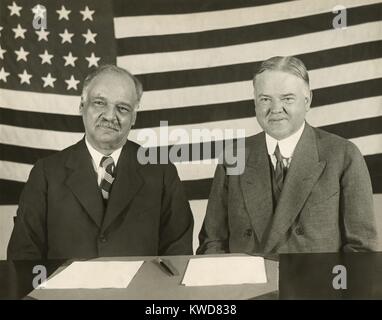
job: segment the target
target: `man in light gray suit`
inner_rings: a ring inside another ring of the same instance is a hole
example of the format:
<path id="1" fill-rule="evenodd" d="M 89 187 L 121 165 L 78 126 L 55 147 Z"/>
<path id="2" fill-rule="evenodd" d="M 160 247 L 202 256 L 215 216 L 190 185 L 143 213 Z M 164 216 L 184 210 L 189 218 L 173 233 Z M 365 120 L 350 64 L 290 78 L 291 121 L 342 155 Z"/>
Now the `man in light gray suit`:
<path id="1" fill-rule="evenodd" d="M 264 61 L 253 79 L 257 120 L 264 131 L 247 139 L 245 150 L 245 171 L 240 175 L 228 175 L 226 163 L 217 166 L 205 218 L 199 237 L 200 243 L 197 253 L 218 253 L 237 252 L 260 253 L 323 252 L 354 251 L 369 251 L 377 249 L 377 235 L 370 178 L 363 156 L 354 144 L 338 136 L 310 126 L 304 119 L 309 110 L 312 98 L 307 70 L 302 61 L 294 57 L 274 57 Z"/>

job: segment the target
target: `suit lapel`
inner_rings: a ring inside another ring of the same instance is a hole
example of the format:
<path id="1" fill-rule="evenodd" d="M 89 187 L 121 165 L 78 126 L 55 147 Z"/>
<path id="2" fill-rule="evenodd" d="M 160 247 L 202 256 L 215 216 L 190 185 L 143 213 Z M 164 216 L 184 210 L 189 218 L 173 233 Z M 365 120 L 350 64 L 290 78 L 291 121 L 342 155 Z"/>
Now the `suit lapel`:
<path id="1" fill-rule="evenodd" d="M 272 251 L 291 226 L 300 212 L 306 200 L 325 167 L 326 163 L 319 161 L 316 138 L 312 127 L 306 124 L 304 131 L 298 143 L 294 152 L 290 167 L 288 171 L 281 195 L 276 209 L 268 240 L 263 251 L 268 252 Z"/>
<path id="2" fill-rule="evenodd" d="M 111 224 L 129 204 L 143 185 L 143 180 L 139 172 L 139 168 L 137 160 L 136 149 L 131 142 L 127 141 L 121 153 L 116 170 L 116 177 L 113 183 L 104 220 L 102 227 L 102 231 L 106 230 Z"/>
<path id="3" fill-rule="evenodd" d="M 75 147 L 73 151 L 69 156 L 66 162 L 66 166 L 70 171 L 66 180 L 66 184 L 81 204 L 85 209 L 87 213 L 97 226 L 101 227 L 103 217 L 104 209 L 102 196 L 97 183 L 97 175 L 93 167 L 91 157 L 87 149 L 84 139 L 82 139 Z"/>
<path id="4" fill-rule="evenodd" d="M 273 211 L 272 193 L 268 191 L 272 189 L 271 184 L 270 170 L 267 150 L 265 140 L 265 134 L 263 133 L 255 137 L 254 141 L 250 141 L 248 156 L 245 170 L 240 179 L 241 186 L 245 204 L 254 230 L 257 236 L 258 241 L 261 241 L 263 235 Z"/>

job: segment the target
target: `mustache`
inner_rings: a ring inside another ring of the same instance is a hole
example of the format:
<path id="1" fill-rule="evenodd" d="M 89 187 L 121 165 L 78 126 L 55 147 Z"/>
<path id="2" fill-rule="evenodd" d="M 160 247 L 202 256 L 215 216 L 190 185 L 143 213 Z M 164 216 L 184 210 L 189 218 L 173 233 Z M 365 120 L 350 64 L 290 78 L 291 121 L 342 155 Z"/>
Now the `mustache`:
<path id="1" fill-rule="evenodd" d="M 97 127 L 102 127 L 109 128 L 115 130 L 120 130 L 120 126 L 118 122 L 111 122 L 104 119 L 102 119 L 97 123 Z"/>

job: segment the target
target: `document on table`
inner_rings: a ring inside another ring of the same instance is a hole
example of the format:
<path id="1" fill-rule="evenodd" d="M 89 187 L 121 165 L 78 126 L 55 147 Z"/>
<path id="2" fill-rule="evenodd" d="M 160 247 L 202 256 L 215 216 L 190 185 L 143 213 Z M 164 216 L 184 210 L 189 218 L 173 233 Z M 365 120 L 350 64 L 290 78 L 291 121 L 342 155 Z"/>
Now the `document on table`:
<path id="1" fill-rule="evenodd" d="M 249 257 L 211 257 L 190 259 L 182 283 L 186 286 L 206 286 L 221 285 L 244 284 L 251 284 L 266 283 L 267 281 L 264 260 L 262 257 L 247 256 Z"/>
<path id="2" fill-rule="evenodd" d="M 77 262 L 74 262 L 62 271 L 37 287 L 40 289 L 79 289 L 118 288 L 126 288 L 129 284 L 143 263 L 143 261 L 81 261 Z"/>

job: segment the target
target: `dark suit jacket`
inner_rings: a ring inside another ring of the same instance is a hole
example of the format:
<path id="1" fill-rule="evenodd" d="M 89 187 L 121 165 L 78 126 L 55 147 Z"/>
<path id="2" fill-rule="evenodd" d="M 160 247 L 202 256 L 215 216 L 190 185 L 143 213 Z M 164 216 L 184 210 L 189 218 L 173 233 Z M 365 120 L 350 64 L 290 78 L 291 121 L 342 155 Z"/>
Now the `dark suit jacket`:
<path id="1" fill-rule="evenodd" d="M 91 157 L 84 140 L 47 158 L 38 161 L 32 170 L 21 196 L 15 225 L 8 248 L 8 259 L 75 258 L 88 258 L 102 256 L 184 255 L 192 253 L 193 216 L 174 165 L 141 165 L 137 160 L 138 145 L 128 140 L 123 148 L 116 169 L 116 174 L 106 211 L 104 208 L 102 196 L 97 183 L 97 175 L 93 168 Z"/>
<path id="2" fill-rule="evenodd" d="M 376 221 L 373 209 L 372 189 L 369 174 L 364 159 L 355 145 L 344 139 L 306 124 L 305 128 L 295 150 L 277 207 L 273 210 L 271 186 L 271 171 L 267 151 L 264 132 L 248 139 L 246 146 L 246 166 L 242 175 L 232 176 L 226 175 L 227 165 L 218 165 L 215 175 L 203 226 L 199 236 L 200 246 L 196 253 L 244 252 L 255 253 L 322 252 L 353 251 L 375 250 L 377 246 Z"/>

